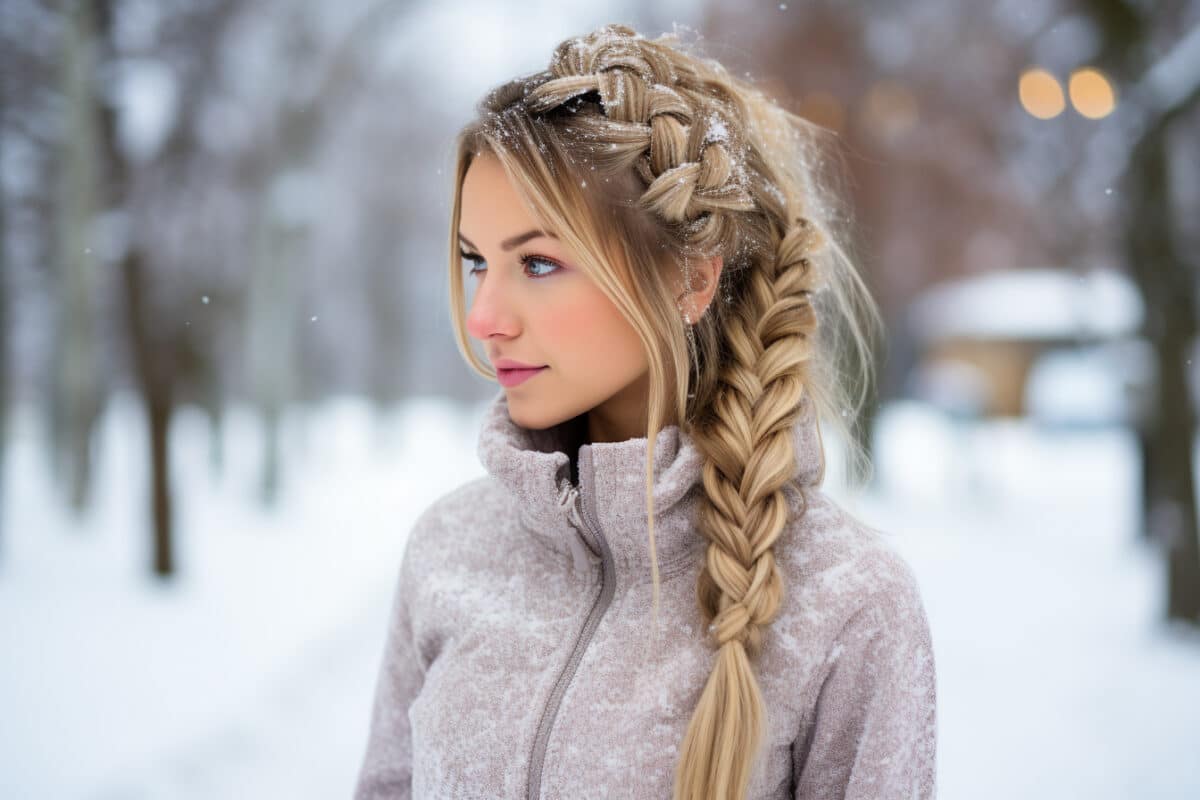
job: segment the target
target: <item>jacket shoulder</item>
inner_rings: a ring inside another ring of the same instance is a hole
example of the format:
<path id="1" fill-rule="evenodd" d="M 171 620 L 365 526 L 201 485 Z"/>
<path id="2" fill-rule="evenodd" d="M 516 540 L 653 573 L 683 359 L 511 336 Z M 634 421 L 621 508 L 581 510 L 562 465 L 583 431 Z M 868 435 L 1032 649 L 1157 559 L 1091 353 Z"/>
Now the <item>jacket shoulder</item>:
<path id="1" fill-rule="evenodd" d="M 885 608 L 898 615 L 924 623 L 925 614 L 916 575 L 910 564 L 889 539 L 892 534 L 867 525 L 818 488 L 806 487 L 791 495 L 793 517 L 774 550 L 789 587 L 787 595 L 794 599 L 804 618 L 829 632 L 840 630 L 848 620 L 867 609 Z"/>
<path id="2" fill-rule="evenodd" d="M 937 684 L 933 642 L 916 575 L 885 532 L 865 524 L 818 489 L 805 489 L 803 512 L 790 524 L 782 547 L 776 547 L 785 579 L 785 621 L 779 647 L 781 696 L 790 698 L 799 712 L 793 744 L 794 784 L 797 796 L 933 798 L 936 772 Z"/>
<path id="3" fill-rule="evenodd" d="M 436 497 L 414 521 L 405 548 L 405 560 L 419 562 L 427 569 L 438 563 L 446 563 L 446 557 L 458 558 L 464 553 L 472 553 L 475 537 L 486 536 L 495 530 L 498 521 L 511 515 L 512 498 L 492 475 L 482 475 Z"/>

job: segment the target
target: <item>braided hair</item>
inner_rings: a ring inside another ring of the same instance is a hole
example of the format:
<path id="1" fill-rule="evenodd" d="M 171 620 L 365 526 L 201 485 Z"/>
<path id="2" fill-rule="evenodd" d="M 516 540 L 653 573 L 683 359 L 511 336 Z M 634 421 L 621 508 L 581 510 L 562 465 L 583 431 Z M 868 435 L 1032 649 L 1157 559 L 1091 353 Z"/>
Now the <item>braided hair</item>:
<path id="1" fill-rule="evenodd" d="M 486 151 L 498 156 L 533 209 L 570 245 L 641 336 L 651 365 L 646 486 L 650 550 L 655 552 L 652 502 L 653 450 L 657 432 L 669 417 L 689 432 L 704 458 L 697 528 L 709 543 L 696 588 L 697 605 L 717 655 L 681 745 L 674 786 L 675 799 L 744 798 L 764 734 L 765 710 L 753 666 L 786 589 L 772 549 L 789 519 L 785 490 L 794 475 L 793 427 L 811 404 L 845 430 L 833 408 L 846 408 L 848 390 L 834 361 L 840 341 L 819 335 L 817 295 L 828 294 L 834 312 L 857 300 L 878 318 L 869 294 L 836 239 L 818 190 L 819 129 L 772 102 L 751 84 L 734 78 L 718 63 L 687 51 L 673 34 L 649 41 L 626 25 L 613 24 L 559 43 L 547 69 L 498 86 L 479 103 L 478 116 L 460 135 L 451 237 L 457 236 L 462 179 L 472 158 Z M 715 301 L 698 320 L 681 320 L 667 277 L 695 261 L 719 256 L 723 262 Z M 481 375 L 492 374 L 470 349 L 465 331 L 461 269 L 451 246 L 451 298 L 459 349 Z M 844 314 L 864 380 L 870 375 L 870 353 L 854 313 Z M 656 555 L 652 560 L 656 620 L 659 588 Z"/>

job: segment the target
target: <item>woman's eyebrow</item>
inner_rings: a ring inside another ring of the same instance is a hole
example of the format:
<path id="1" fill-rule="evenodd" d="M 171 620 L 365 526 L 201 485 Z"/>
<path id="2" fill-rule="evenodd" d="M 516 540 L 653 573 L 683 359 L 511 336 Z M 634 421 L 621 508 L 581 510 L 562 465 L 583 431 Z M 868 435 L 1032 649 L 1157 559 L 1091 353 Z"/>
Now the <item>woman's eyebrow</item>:
<path id="1" fill-rule="evenodd" d="M 556 239 L 558 238 L 552 234 L 538 230 L 531 230 L 513 237 L 511 237 L 501 242 L 501 248 L 506 251 L 510 251 L 521 244 L 531 239 L 541 237 L 546 237 Z M 478 251 L 478 248 L 472 243 L 460 232 L 459 239 L 474 250 Z"/>

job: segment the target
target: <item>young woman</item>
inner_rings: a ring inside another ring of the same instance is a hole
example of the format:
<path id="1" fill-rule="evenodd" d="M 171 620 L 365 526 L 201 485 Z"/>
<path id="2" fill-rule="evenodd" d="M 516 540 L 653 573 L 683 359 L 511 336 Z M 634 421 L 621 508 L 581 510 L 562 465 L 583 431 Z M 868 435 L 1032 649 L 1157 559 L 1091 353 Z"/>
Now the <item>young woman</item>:
<path id="1" fill-rule="evenodd" d="M 821 491 L 824 456 L 818 418 L 840 427 L 849 399 L 843 343 L 869 378 L 865 325 L 878 312 L 832 231 L 834 216 L 821 188 L 817 129 L 669 35 L 650 41 L 624 25 L 611 25 L 559 44 L 548 69 L 493 89 L 460 136 L 451 226 L 450 293 L 459 346 L 472 367 L 503 385 L 489 408 L 477 449 L 488 474 L 440 498 L 417 520 L 404 552 L 356 798 L 372 798 L 931 798 L 935 783 L 935 669 L 927 619 L 912 570 L 879 533 L 844 512 Z M 494 371 L 475 354 L 470 338 L 479 340 Z"/>

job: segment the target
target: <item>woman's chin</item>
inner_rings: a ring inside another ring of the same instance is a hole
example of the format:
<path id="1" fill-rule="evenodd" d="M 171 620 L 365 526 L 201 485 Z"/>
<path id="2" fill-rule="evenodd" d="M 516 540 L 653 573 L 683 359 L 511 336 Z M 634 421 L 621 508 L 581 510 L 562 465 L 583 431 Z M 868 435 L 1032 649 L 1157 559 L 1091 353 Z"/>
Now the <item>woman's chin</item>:
<path id="1" fill-rule="evenodd" d="M 543 397 L 521 396 L 521 392 L 506 391 L 510 418 L 518 425 L 529 430 L 546 430 L 576 416 L 576 412 L 548 401 Z"/>

